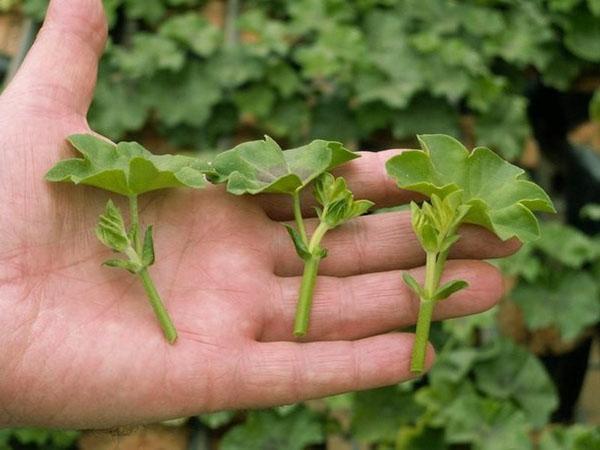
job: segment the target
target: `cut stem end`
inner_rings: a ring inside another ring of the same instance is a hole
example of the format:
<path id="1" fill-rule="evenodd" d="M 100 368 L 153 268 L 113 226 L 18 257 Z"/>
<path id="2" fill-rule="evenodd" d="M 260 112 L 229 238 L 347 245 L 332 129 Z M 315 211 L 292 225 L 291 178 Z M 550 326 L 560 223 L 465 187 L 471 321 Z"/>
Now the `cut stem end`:
<path id="1" fill-rule="evenodd" d="M 313 294 L 317 276 L 318 269 L 321 258 L 313 255 L 305 263 L 296 313 L 293 334 L 297 337 L 305 336 L 308 331 Z"/>
<path id="2" fill-rule="evenodd" d="M 151 305 L 159 322 L 164 335 L 169 344 L 174 344 L 177 339 L 177 331 L 163 302 L 151 278 L 147 269 L 143 269 L 139 274 Z"/>

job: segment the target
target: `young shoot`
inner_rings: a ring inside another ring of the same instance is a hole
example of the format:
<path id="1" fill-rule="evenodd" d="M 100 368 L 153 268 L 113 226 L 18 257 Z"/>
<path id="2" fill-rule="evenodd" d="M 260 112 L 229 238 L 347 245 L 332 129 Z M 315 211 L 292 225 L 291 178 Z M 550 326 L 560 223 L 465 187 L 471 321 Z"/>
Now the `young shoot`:
<path id="1" fill-rule="evenodd" d="M 313 295 L 318 269 L 321 259 L 327 255 L 327 250 L 321 247 L 321 241 L 327 232 L 352 219 L 366 213 L 374 203 L 367 200 L 354 200 L 353 195 L 346 186 L 345 180 L 341 177 L 336 178 L 326 171 L 315 180 L 314 191 L 314 196 L 320 207 L 316 208 L 319 220 L 319 224 L 310 238 L 290 226 L 286 226 L 292 239 L 299 257 L 304 260 L 304 268 L 295 320 L 293 334 L 298 337 L 304 336 L 308 330 Z M 295 220 L 298 225 L 304 222 L 299 207 L 295 212 Z"/>
<path id="2" fill-rule="evenodd" d="M 509 163 L 487 148 L 479 147 L 470 152 L 459 142 L 450 136 L 440 135 L 424 135 L 419 137 L 422 150 L 405 151 L 389 160 L 386 165 L 388 173 L 397 183 L 399 188 L 416 192 L 428 196 L 430 200 L 419 205 L 411 203 L 412 227 L 426 255 L 426 267 L 424 284 L 419 284 L 408 272 L 402 275 L 407 286 L 420 298 L 420 306 L 410 370 L 418 374 L 424 370 L 425 357 L 432 315 L 436 304 L 469 285 L 464 280 L 454 280 L 439 286 L 451 246 L 459 239 L 459 226 L 463 223 L 471 223 L 485 227 L 503 240 L 515 237 L 524 242 L 535 240 L 540 236 L 539 224 L 532 211 L 555 212 L 550 198 L 538 185 L 525 179 L 525 174 L 523 170 Z"/>
<path id="3" fill-rule="evenodd" d="M 129 201 L 129 229 L 117 206 L 109 199 L 103 214 L 101 214 L 95 232 L 101 242 L 115 252 L 123 254 L 124 258 L 109 259 L 103 263 L 109 267 L 125 269 L 140 279 L 167 341 L 172 344 L 177 340 L 177 332 L 149 273 L 149 267 L 153 265 L 155 260 L 152 226 L 148 226 L 144 232 L 140 223 L 138 207 L 138 196 L 147 192 L 163 188 L 182 187 L 200 188 L 205 185 L 204 168 L 197 159 L 178 155 L 154 155 L 137 143 L 131 142 L 122 142 L 117 145 L 93 135 L 71 135 L 68 140 L 83 157 L 63 160 L 56 164 L 46 175 L 46 180 L 54 182 L 69 182 L 97 187 L 127 197 Z"/>
<path id="4" fill-rule="evenodd" d="M 343 178 L 336 178 L 329 173 L 331 169 L 358 157 L 358 154 L 344 148 L 340 143 L 320 140 L 316 140 L 305 146 L 283 151 L 275 141 L 266 136 L 265 140 L 243 143 L 231 150 L 218 154 L 213 163 L 211 181 L 218 183 L 227 183 L 227 191 L 236 195 L 267 193 L 288 194 L 291 198 L 296 227 L 286 226 L 297 253 L 304 262 L 304 270 L 300 290 L 293 333 L 298 337 L 304 336 L 308 331 L 311 306 L 320 260 L 326 256 L 326 250 L 321 247 L 321 241 L 327 232 L 353 218 L 365 213 L 371 206 L 372 202 L 354 199 Z M 314 196 L 319 206 L 317 210 L 319 224 L 310 237 L 307 232 L 302 214 L 301 193 L 314 181 Z"/>

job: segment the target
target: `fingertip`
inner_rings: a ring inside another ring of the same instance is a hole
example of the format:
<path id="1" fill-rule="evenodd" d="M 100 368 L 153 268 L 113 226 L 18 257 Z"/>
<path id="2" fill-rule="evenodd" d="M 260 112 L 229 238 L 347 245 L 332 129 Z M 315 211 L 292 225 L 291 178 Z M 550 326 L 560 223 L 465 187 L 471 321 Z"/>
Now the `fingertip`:
<path id="1" fill-rule="evenodd" d="M 413 379 L 418 378 L 431 369 L 435 360 L 435 350 L 432 344 L 428 342 L 426 353 L 425 363 L 423 372 L 417 373 L 411 371 L 412 354 L 416 336 L 412 333 L 395 332 L 364 339 L 365 344 L 369 342 L 370 351 L 365 352 L 366 358 L 359 366 L 363 368 L 363 372 L 360 378 L 362 381 L 357 388 L 361 390 L 386 386 L 401 383 Z"/>
<path id="2" fill-rule="evenodd" d="M 108 35 L 108 26 L 103 5 L 101 0 L 51 0 L 46 16 L 43 27 L 48 28 L 59 27 L 76 34 L 85 42 L 91 44 L 96 51 L 100 53 L 103 49 Z"/>
<path id="3" fill-rule="evenodd" d="M 492 232 L 480 226 L 471 224 L 463 224 L 460 229 L 461 238 L 450 253 L 451 257 L 474 258 L 488 257 L 489 258 L 499 258 L 509 256 L 517 252 L 521 247 L 521 242 L 515 238 L 503 241 Z"/>
<path id="4" fill-rule="evenodd" d="M 506 253 L 501 256 L 509 256 L 515 253 L 520 250 L 522 246 L 522 242 L 518 239 L 515 237 L 503 242 L 503 247 Z"/>
<path id="5" fill-rule="evenodd" d="M 468 287 L 453 295 L 449 298 L 440 302 L 436 307 L 434 314 L 435 320 L 453 317 L 465 316 L 486 311 L 495 306 L 504 295 L 504 282 L 500 271 L 490 263 L 478 260 L 453 260 L 447 262 L 447 268 L 442 279 L 442 284 L 455 279 L 463 279 L 469 283 Z"/>
<path id="6" fill-rule="evenodd" d="M 502 274 L 498 268 L 486 261 L 477 261 L 478 279 L 478 285 L 482 289 L 477 298 L 481 299 L 479 303 L 481 307 L 480 313 L 489 309 L 490 309 L 496 305 L 504 295 L 505 289 L 505 284 Z"/>
<path id="7" fill-rule="evenodd" d="M 91 101 L 96 81 L 98 62 L 106 43 L 108 28 L 101 0 L 52 0 L 43 25 L 33 45 L 15 76 L 3 94 L 3 99 L 8 98 L 8 104 L 14 103 L 31 115 L 45 117 L 70 116 L 85 117 Z"/>

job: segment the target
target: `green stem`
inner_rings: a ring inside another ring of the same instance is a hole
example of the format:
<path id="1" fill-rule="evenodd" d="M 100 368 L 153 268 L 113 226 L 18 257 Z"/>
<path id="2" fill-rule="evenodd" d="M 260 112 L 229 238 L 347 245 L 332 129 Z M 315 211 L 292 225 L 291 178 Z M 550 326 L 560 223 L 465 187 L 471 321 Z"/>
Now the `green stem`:
<path id="1" fill-rule="evenodd" d="M 438 254 L 438 255 L 436 259 L 435 276 L 434 281 L 436 291 L 439 286 L 444 267 L 449 253 L 449 250 L 446 251 Z"/>
<path id="2" fill-rule="evenodd" d="M 295 319 L 294 328 L 294 335 L 298 337 L 304 336 L 308 330 L 313 294 L 319 265 L 321 258 L 313 255 L 305 263 L 304 269 Z"/>
<path id="3" fill-rule="evenodd" d="M 320 254 L 320 243 L 325 234 L 329 229 L 325 223 L 321 223 L 317 228 L 313 234 L 308 248 L 311 256 L 305 263 L 296 312 L 294 327 L 294 335 L 298 337 L 304 336 L 308 330 L 313 296 L 319 265 L 322 258 Z"/>
<path id="4" fill-rule="evenodd" d="M 142 252 L 141 230 L 139 222 L 139 218 L 138 203 L 137 195 L 129 195 L 130 215 L 131 228 L 134 233 L 134 247 L 139 256 Z"/>
<path id="5" fill-rule="evenodd" d="M 141 279 L 151 305 L 157 317 L 165 337 L 170 344 L 173 344 L 177 338 L 177 332 L 156 288 L 151 278 L 147 268 L 143 268 L 139 273 Z"/>
<path id="6" fill-rule="evenodd" d="M 171 345 L 177 340 L 177 332 L 148 271 L 147 267 L 144 267 L 138 274 L 140 277 L 149 300 L 162 329 L 165 337 Z M 139 212 L 137 195 L 129 195 L 130 215 L 130 224 L 133 231 L 134 242 L 133 243 L 136 253 L 135 257 L 140 261 L 143 250 L 143 245 L 141 237 L 141 229 L 139 219 Z"/>
<path id="7" fill-rule="evenodd" d="M 439 258 L 442 256 L 435 252 L 428 252 L 426 262 L 425 293 L 428 298 L 421 298 L 416 330 L 416 335 L 412 355 L 411 366 L 410 368 L 412 373 L 421 373 L 424 369 L 427 346 L 432 316 L 436 301 L 429 300 L 438 288 L 445 257 Z M 443 259 L 441 265 L 438 263 Z"/>
<path id="8" fill-rule="evenodd" d="M 320 249 L 320 245 L 321 241 L 326 233 L 329 229 L 325 223 L 320 223 L 313 234 L 310 242 L 308 247 L 309 251 L 314 254 L 316 250 Z"/>
<path id="9" fill-rule="evenodd" d="M 299 191 L 294 191 L 293 195 L 293 208 L 294 216 L 297 228 L 304 243 L 304 244 L 308 246 L 308 239 L 302 216 L 301 207 L 300 196 Z"/>

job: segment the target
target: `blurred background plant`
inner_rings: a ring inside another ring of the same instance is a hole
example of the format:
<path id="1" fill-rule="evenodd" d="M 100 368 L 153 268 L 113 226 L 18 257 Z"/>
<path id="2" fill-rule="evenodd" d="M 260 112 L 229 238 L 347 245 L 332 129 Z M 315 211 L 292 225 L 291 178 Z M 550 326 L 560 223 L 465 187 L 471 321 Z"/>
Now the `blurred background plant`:
<path id="1" fill-rule="evenodd" d="M 89 117 L 92 128 L 114 139 L 136 139 L 156 151 L 183 151 L 205 156 L 266 133 L 287 145 L 298 145 L 316 137 L 343 141 L 349 148 L 367 150 L 412 146 L 416 132 L 452 134 L 470 146 L 486 145 L 522 166 L 551 193 L 562 214 L 543 226 L 543 238 L 501 263 L 508 292 L 501 305 L 488 313 L 436 325 L 433 336 L 439 359 L 428 377 L 416 382 L 263 411 L 222 412 L 112 435 L 28 429 L 0 431 L 0 450 L 33 449 L 177 448 L 239 450 L 365 449 L 389 450 L 600 450 L 600 364 L 591 351 L 600 316 L 600 99 L 600 0 L 205 0 L 104 0 L 110 26 L 110 39 L 101 64 L 97 90 Z M 47 0 L 0 0 L 0 73 L 8 79 L 18 65 L 44 15 Z M 581 407 L 596 398 L 596 411 Z"/>

